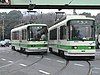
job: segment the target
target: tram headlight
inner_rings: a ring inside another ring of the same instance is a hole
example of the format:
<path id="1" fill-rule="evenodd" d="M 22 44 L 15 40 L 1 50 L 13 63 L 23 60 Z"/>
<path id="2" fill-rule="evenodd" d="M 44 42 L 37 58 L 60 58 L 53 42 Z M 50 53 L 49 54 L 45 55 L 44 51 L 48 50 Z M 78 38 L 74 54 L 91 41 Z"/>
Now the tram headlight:
<path id="1" fill-rule="evenodd" d="M 95 46 L 89 46 L 91 47 L 87 47 L 90 49 L 95 49 Z"/>
<path id="2" fill-rule="evenodd" d="M 76 45 L 74 48 L 75 49 L 77 49 Z"/>
<path id="3" fill-rule="evenodd" d="M 91 47 L 87 47 L 90 49 L 91 49 Z"/>
<path id="4" fill-rule="evenodd" d="M 77 46 L 73 46 L 72 49 L 77 49 L 78 47 Z"/>

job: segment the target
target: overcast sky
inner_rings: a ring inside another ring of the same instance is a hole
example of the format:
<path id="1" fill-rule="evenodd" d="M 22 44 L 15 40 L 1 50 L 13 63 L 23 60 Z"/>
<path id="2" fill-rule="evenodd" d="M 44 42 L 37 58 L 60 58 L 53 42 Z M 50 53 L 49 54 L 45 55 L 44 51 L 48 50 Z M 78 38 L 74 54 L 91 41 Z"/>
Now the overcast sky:
<path id="1" fill-rule="evenodd" d="M 97 15 L 99 12 L 100 14 L 100 10 L 90 9 L 91 10 L 87 9 L 82 10 L 84 9 L 77 9 L 76 12 L 78 14 L 85 12 L 91 13 L 93 15 Z M 35 9 L 33 10 L 38 12 L 38 13 L 42 12 L 45 13 L 54 12 L 58 12 L 58 10 L 56 9 Z M 0 12 L 7 12 L 8 13 L 12 10 L 20 10 L 23 14 L 27 14 L 26 11 L 27 13 L 27 9 L 0 9 Z M 71 9 L 65 9 L 67 10 L 64 9 L 60 11 L 62 12 L 66 12 L 68 14 L 73 14 L 73 10 Z"/>

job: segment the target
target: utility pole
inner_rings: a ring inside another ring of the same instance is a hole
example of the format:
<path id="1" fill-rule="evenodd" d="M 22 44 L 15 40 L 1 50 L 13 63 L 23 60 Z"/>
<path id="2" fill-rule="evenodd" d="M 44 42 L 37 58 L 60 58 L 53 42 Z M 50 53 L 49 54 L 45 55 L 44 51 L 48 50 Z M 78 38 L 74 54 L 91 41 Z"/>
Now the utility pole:
<path id="1" fill-rule="evenodd" d="M 4 21 L 4 15 L 2 15 L 2 19 L 3 17 L 2 22 L 2 40 L 6 39 L 5 38 L 4 34 L 5 34 L 4 28 L 5 30 Z"/>

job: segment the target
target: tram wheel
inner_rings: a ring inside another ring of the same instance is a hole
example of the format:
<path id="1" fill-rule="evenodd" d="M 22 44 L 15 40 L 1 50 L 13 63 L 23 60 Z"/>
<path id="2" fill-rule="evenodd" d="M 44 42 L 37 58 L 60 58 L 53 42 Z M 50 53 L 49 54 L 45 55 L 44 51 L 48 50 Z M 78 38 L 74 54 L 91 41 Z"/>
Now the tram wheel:
<path id="1" fill-rule="evenodd" d="M 11 49 L 14 50 L 15 50 L 15 46 L 12 46 Z"/>
<path id="2" fill-rule="evenodd" d="M 52 48 L 49 47 L 50 54 L 51 53 L 53 53 Z"/>
<path id="3" fill-rule="evenodd" d="M 64 57 L 64 51 L 60 50 L 58 50 L 58 55 L 62 57 Z"/>
<path id="4" fill-rule="evenodd" d="M 25 52 L 25 48 L 22 48 L 21 46 L 20 51 L 21 52 Z"/>

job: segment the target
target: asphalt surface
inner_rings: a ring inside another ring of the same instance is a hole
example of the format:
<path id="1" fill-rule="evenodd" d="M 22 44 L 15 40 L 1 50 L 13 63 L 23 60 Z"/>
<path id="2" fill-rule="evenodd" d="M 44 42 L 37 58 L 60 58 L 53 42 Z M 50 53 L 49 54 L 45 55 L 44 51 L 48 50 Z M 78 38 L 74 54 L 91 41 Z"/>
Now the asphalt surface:
<path id="1" fill-rule="evenodd" d="M 100 54 L 99 49 L 97 50 L 96 55 L 96 59 L 94 61 L 90 61 L 91 65 L 91 69 L 89 73 L 88 74 L 89 68 L 89 66 L 87 62 L 85 61 L 69 61 L 69 62 L 66 66 L 67 61 L 64 59 L 60 57 L 53 54 L 49 53 L 46 55 L 31 55 L 27 56 L 26 54 L 18 53 L 20 52 L 13 51 L 8 47 L 0 47 L 0 75 L 100 75 Z"/>

